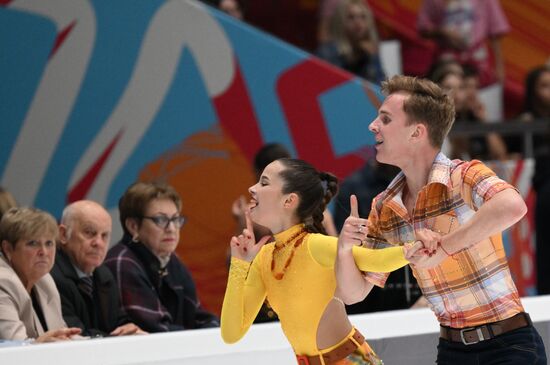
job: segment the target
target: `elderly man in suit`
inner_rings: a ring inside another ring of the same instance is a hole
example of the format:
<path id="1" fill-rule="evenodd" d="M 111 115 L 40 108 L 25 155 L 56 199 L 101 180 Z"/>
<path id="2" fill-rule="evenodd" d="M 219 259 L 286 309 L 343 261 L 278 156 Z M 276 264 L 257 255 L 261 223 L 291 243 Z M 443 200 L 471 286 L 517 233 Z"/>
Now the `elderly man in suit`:
<path id="1" fill-rule="evenodd" d="M 59 243 L 60 249 L 57 254 L 54 267 L 51 273 L 61 295 L 62 310 L 65 321 L 72 326 L 81 328 L 84 335 L 95 337 L 126 335 L 144 333 L 139 327 L 129 321 L 125 313 L 121 310 L 119 290 L 110 270 L 103 264 L 108 248 L 111 235 L 112 223 L 110 215 L 102 206 L 95 202 L 87 200 L 73 202 L 64 209 L 59 227 Z"/>

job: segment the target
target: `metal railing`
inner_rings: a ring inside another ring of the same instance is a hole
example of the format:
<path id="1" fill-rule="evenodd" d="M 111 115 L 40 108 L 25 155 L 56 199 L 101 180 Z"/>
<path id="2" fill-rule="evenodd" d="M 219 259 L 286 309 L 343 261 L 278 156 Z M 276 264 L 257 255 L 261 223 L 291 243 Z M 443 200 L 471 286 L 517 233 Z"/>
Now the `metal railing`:
<path id="1" fill-rule="evenodd" d="M 492 132 L 498 133 L 502 136 L 522 136 L 523 142 L 523 157 L 529 158 L 534 156 L 533 136 L 538 135 L 550 134 L 550 119 L 538 119 L 533 121 L 527 122 L 519 120 L 509 120 L 501 122 L 479 123 L 460 123 L 453 126 L 449 135 L 450 137 L 459 136 L 475 137 L 480 136 L 484 136 Z"/>

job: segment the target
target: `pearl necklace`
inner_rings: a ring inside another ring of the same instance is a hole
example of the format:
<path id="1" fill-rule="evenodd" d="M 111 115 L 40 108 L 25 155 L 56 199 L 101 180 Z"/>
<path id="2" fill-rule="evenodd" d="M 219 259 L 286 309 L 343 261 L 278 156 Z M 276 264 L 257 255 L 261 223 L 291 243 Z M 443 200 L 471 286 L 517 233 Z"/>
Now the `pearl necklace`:
<path id="1" fill-rule="evenodd" d="M 302 243 L 304 239 L 308 232 L 302 228 L 288 239 L 283 242 L 276 242 L 272 253 L 271 270 L 272 274 L 276 280 L 282 280 L 294 256 L 296 250 Z M 296 240 L 292 246 L 292 251 L 291 251 L 281 272 L 275 272 L 275 259 L 276 253 L 280 251 L 290 243 L 294 240 Z"/>

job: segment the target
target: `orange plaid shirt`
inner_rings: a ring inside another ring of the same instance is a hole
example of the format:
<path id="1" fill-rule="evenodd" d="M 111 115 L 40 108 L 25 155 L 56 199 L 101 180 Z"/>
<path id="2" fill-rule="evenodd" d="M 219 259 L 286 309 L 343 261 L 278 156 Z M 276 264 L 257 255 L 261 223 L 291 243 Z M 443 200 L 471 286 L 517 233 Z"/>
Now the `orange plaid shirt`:
<path id="1" fill-rule="evenodd" d="M 369 239 L 366 245 L 371 248 L 382 248 L 391 245 L 401 245 L 405 242 L 415 240 L 415 230 L 424 228 L 431 229 L 444 235 L 471 219 L 479 207 L 497 193 L 503 190 L 515 188 L 495 175 L 495 173 L 478 160 L 467 162 L 456 160 L 451 161 L 440 152 L 434 161 L 427 184 L 418 194 L 414 214 L 411 220 L 402 200 L 402 192 L 405 182 L 405 177 L 402 172 L 395 178 L 385 191 L 381 193 L 374 199 L 369 219 Z M 413 269 L 414 274 L 423 293 L 437 317 L 441 325 L 457 328 L 476 326 L 505 319 L 524 311 L 516 288 L 511 276 L 502 242 L 501 234 L 496 234 L 456 253 L 446 259 L 438 266 L 432 269 Z M 375 285 L 383 286 L 389 274 L 375 273 L 365 273 L 366 278 Z"/>

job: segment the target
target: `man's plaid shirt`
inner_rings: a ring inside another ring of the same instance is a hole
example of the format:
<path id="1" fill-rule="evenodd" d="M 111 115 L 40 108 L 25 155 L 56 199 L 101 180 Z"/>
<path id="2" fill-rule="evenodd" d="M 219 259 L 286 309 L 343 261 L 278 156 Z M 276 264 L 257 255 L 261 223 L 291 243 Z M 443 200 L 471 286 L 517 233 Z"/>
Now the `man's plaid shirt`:
<path id="1" fill-rule="evenodd" d="M 493 171 L 477 160 L 466 162 L 458 160 L 451 161 L 440 152 L 435 160 L 426 186 L 419 192 L 414 212 L 414 217 L 410 218 L 402 200 L 402 193 L 405 182 L 405 177 L 402 172 L 395 178 L 385 191 L 381 193 L 374 199 L 369 219 L 369 238 L 366 247 L 381 248 L 391 245 L 401 245 L 405 242 L 415 240 L 415 230 L 427 228 L 445 235 L 472 218 L 481 205 L 500 191 L 515 188 L 495 175 Z M 432 269 L 413 269 L 416 278 L 433 311 L 442 325 L 458 328 L 475 326 L 508 318 L 523 310 L 517 290 L 511 277 L 500 233 L 473 245 L 447 258 L 438 266 Z M 389 274 L 373 273 L 365 273 L 366 278 L 376 285 L 383 286 Z"/>

